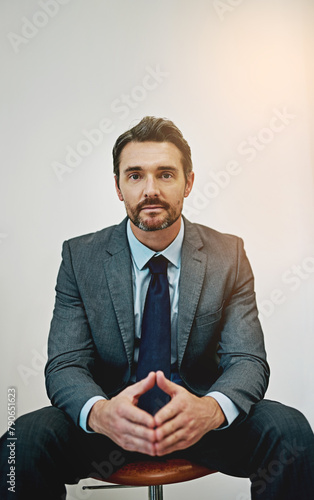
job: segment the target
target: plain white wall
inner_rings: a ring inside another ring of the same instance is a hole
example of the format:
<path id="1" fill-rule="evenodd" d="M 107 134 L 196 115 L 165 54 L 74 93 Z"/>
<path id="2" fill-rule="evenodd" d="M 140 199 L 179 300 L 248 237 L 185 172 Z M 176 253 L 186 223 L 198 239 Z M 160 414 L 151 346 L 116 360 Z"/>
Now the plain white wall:
<path id="1" fill-rule="evenodd" d="M 313 186 L 313 2 L 305 0 L 193 0 L 133 0 L 41 0 L 2 0 L 0 7 L 1 31 L 1 137 L 2 141 L 0 249 L 1 259 L 1 433 L 5 431 L 7 423 L 6 402 L 7 387 L 17 387 L 19 415 L 49 404 L 44 387 L 43 367 L 45 363 L 47 338 L 54 301 L 54 289 L 62 243 L 66 239 L 119 222 L 125 214 L 123 205 L 115 195 L 112 170 L 111 150 L 117 136 L 147 114 L 171 118 L 181 129 L 192 149 L 196 179 L 194 191 L 186 201 L 184 212 L 190 219 L 242 237 L 255 274 L 257 295 L 272 374 L 267 396 L 300 409 L 314 426 L 312 355 L 314 346 L 313 325 L 314 265 Z M 245 500 L 249 498 L 249 482 L 217 474 L 192 483 L 169 487 L 169 496 L 178 494 L 183 499 L 193 494 L 200 498 Z M 78 487 L 70 487 L 70 498 L 88 498 Z M 126 493 L 113 492 L 109 498 L 122 498 Z"/>

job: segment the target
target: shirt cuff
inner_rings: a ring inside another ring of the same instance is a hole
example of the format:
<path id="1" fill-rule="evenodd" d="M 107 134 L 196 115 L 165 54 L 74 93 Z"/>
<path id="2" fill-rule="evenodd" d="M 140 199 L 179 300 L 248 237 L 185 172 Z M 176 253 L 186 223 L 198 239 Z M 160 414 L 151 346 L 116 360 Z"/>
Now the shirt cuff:
<path id="1" fill-rule="evenodd" d="M 219 427 L 219 430 L 228 428 L 238 416 L 240 413 L 240 411 L 230 398 L 222 393 L 221 393 L 217 391 L 209 392 L 209 393 L 205 395 L 208 396 L 212 397 L 217 401 L 223 412 L 227 421 L 227 425 L 226 425 Z"/>
<path id="2" fill-rule="evenodd" d="M 84 404 L 84 405 L 81 410 L 79 418 L 79 425 L 85 432 L 90 433 L 94 433 L 94 431 L 90 430 L 87 427 L 87 421 L 89 413 L 93 405 L 98 401 L 107 398 L 105 398 L 101 396 L 95 396 L 91 398 Z"/>

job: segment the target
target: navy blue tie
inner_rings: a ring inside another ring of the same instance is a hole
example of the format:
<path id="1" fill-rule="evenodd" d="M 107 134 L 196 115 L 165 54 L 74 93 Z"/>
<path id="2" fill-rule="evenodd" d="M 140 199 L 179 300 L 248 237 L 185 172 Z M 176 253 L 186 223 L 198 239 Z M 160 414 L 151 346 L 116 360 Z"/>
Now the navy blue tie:
<path id="1" fill-rule="evenodd" d="M 146 297 L 142 321 L 142 328 L 136 379 L 140 380 L 146 377 L 149 372 L 159 370 L 163 371 L 166 378 L 170 379 L 171 357 L 171 330 L 170 309 L 169 286 L 167 275 L 167 270 L 168 260 L 161 255 L 157 257 L 153 257 L 147 264 L 151 272 L 151 278 Z M 153 415 L 170 400 L 169 396 L 155 385 L 152 389 L 140 397 L 138 406 Z"/>

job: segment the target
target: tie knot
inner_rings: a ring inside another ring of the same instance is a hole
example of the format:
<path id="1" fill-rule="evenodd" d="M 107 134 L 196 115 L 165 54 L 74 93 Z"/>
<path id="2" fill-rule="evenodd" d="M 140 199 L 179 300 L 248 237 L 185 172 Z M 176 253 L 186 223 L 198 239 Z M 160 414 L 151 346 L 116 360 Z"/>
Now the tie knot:
<path id="1" fill-rule="evenodd" d="M 152 257 L 148 262 L 148 266 L 152 274 L 167 274 L 167 270 L 168 260 L 162 255 L 160 255 L 156 257 Z"/>

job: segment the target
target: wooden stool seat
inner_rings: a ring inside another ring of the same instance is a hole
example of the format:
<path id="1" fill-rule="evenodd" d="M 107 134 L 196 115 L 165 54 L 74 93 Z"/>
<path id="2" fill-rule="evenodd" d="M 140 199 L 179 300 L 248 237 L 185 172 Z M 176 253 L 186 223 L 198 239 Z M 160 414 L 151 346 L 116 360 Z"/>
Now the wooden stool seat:
<path id="1" fill-rule="evenodd" d="M 106 482 L 124 485 L 135 486 L 143 486 L 160 485 L 183 482 L 202 477 L 217 472 L 200 465 L 196 464 L 184 459 L 176 459 L 164 460 L 161 459 L 157 460 L 153 460 L 141 461 L 127 464 L 109 477 Z"/>
<path id="2" fill-rule="evenodd" d="M 113 484 L 99 486 L 95 485 L 84 485 L 82 489 L 97 490 L 115 488 L 144 487 L 148 487 L 148 500 L 163 500 L 163 485 L 178 483 L 195 479 L 217 472 L 200 465 L 196 464 L 184 459 L 164 459 L 160 458 L 128 463 L 103 481 Z"/>

